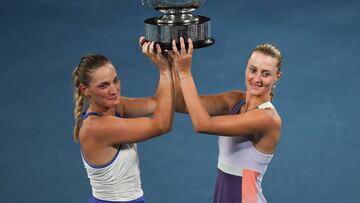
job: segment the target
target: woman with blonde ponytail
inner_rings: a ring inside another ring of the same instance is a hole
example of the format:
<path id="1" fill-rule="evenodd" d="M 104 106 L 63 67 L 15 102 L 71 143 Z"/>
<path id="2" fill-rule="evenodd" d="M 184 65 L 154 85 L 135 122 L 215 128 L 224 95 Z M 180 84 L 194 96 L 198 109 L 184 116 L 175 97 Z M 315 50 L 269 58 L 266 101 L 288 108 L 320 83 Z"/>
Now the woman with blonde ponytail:
<path id="1" fill-rule="evenodd" d="M 98 203 L 104 202 L 145 203 L 141 186 L 139 164 L 136 143 L 155 137 L 170 131 L 172 124 L 174 109 L 174 93 L 171 66 L 166 53 L 163 53 L 159 45 L 154 46 L 154 42 L 146 42 L 142 44 L 144 38 L 142 36 L 139 41 L 142 51 L 157 67 L 159 71 L 159 80 L 157 89 L 154 96 L 143 98 L 128 98 L 120 95 L 120 80 L 113 65 L 110 60 L 100 54 L 93 54 L 82 57 L 79 64 L 73 72 L 74 88 L 74 113 L 75 123 L 73 136 L 75 140 L 79 141 L 83 162 L 89 178 L 92 192 L 89 202 Z"/>
<path id="2" fill-rule="evenodd" d="M 273 95 L 272 91 L 276 82 L 280 79 L 281 75 L 280 69 L 282 58 L 279 50 L 274 46 L 270 44 L 262 44 L 257 46 L 252 52 L 247 63 L 245 73 L 245 79 L 246 91 L 235 90 L 216 95 L 206 96 L 199 96 L 191 72 L 191 65 L 193 48 L 191 40 L 188 40 L 189 46 L 189 50 L 185 50 L 184 39 L 180 38 L 181 50 L 177 49 L 175 42 L 173 44 L 173 49 L 174 53 L 171 55 L 174 63 L 174 69 L 179 78 L 175 80 L 176 92 L 176 111 L 181 112 L 188 113 L 191 118 L 193 126 L 196 132 L 216 135 L 219 136 L 219 143 L 218 172 L 214 197 L 214 203 L 232 203 L 236 202 L 249 203 L 257 202 L 260 203 L 265 203 L 266 199 L 263 195 L 261 185 L 262 178 L 273 155 L 280 136 L 282 121 L 271 101 Z"/>

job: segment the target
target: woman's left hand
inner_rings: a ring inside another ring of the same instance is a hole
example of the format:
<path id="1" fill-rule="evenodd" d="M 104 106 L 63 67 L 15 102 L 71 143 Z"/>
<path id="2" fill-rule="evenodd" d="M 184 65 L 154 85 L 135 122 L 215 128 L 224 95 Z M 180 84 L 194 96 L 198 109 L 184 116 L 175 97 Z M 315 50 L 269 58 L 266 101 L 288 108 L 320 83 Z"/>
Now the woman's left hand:
<path id="1" fill-rule="evenodd" d="M 192 61 L 193 45 L 192 41 L 189 37 L 188 42 L 188 48 L 186 51 L 185 44 L 183 37 L 180 37 L 180 52 L 178 51 L 175 40 L 172 41 L 172 45 L 173 51 L 170 55 L 171 55 L 174 67 L 178 74 L 181 75 L 185 76 L 187 75 L 191 75 L 191 65 Z"/>
<path id="2" fill-rule="evenodd" d="M 162 52 L 161 48 L 159 44 L 155 44 L 155 42 L 147 41 L 144 42 L 145 39 L 142 35 L 139 40 L 139 44 L 142 49 L 142 53 L 148 57 L 158 68 L 160 72 L 165 71 L 169 71 L 171 66 L 170 67 L 170 62 L 168 56 L 169 55 L 165 52 Z M 156 47 L 156 51 L 155 49 Z"/>

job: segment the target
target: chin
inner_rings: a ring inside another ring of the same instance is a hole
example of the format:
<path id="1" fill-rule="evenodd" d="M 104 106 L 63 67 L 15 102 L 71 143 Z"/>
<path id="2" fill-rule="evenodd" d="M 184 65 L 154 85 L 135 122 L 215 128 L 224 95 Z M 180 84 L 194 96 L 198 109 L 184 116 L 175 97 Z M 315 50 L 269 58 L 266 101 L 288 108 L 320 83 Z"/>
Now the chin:
<path id="1" fill-rule="evenodd" d="M 110 103 L 110 104 L 112 107 L 116 106 L 120 104 L 120 100 L 118 98 L 118 100 Z"/>
<path id="2" fill-rule="evenodd" d="M 108 108 L 112 108 L 115 107 L 120 104 L 120 99 L 116 99 L 118 100 L 111 100 L 107 102 L 106 101 L 106 105 Z"/>
<path id="3" fill-rule="evenodd" d="M 251 90 L 249 91 L 250 95 L 258 97 L 263 95 L 267 93 L 266 92 L 259 90 Z"/>

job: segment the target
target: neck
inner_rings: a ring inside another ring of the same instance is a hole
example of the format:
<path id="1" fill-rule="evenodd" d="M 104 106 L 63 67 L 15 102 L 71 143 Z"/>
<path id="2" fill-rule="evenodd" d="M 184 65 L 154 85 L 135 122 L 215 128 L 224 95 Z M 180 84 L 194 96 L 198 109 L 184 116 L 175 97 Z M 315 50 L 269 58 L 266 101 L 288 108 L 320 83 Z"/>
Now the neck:
<path id="1" fill-rule="evenodd" d="M 270 96 L 271 95 L 262 95 L 258 96 L 250 95 L 248 91 L 246 94 L 246 102 L 244 106 L 245 109 L 244 110 L 246 111 L 254 108 L 266 102 L 271 101 Z"/>

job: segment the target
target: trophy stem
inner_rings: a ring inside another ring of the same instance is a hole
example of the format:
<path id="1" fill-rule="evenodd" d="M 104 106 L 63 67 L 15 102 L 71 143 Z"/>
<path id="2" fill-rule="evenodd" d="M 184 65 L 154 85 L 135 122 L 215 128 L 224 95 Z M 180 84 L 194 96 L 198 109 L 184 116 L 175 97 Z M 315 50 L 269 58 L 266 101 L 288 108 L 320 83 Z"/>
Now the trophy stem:
<path id="1" fill-rule="evenodd" d="M 157 18 L 157 23 L 162 24 L 176 24 L 181 25 L 193 23 L 197 23 L 199 22 L 199 18 L 191 13 L 194 9 L 195 11 L 197 9 L 194 7 L 190 7 L 186 8 L 159 8 L 155 9 L 157 10 L 163 14 L 163 15 Z"/>
<path id="2" fill-rule="evenodd" d="M 184 13 L 179 15 L 175 14 L 164 14 L 161 16 L 157 18 L 157 23 L 162 24 L 176 24 L 181 25 L 186 24 L 195 23 L 199 22 L 199 18 L 196 16 L 190 13 Z"/>

